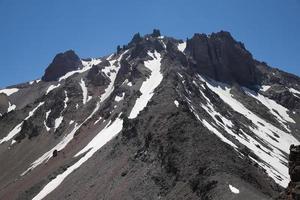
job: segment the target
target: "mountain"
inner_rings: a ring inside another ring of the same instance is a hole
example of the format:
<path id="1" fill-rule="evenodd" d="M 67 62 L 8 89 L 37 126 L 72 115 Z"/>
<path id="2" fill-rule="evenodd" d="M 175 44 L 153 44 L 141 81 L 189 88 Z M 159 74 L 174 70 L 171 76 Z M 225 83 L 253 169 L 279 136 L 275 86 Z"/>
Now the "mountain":
<path id="1" fill-rule="evenodd" d="M 49 200 L 66 199 L 183 199 L 225 199 L 277 199 L 290 181 L 288 166 L 288 157 L 290 145 L 298 145 L 300 140 L 300 78 L 296 76 L 271 67 L 265 63 L 254 59 L 243 43 L 236 41 L 228 32 L 222 31 L 208 35 L 196 34 L 191 38 L 184 41 L 161 35 L 159 30 L 154 30 L 152 34 L 141 36 L 138 32 L 127 45 L 117 47 L 117 52 L 105 57 L 81 59 L 73 50 L 58 54 L 47 68 L 42 79 L 16 85 L 0 90 L 0 182 L 0 199 L 45 199 Z"/>

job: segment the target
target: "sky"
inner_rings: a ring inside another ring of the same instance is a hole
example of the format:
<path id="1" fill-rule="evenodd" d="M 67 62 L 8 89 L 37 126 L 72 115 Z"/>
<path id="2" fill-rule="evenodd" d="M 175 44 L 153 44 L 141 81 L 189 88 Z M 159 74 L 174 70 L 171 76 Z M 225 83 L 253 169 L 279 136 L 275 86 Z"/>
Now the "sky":
<path id="1" fill-rule="evenodd" d="M 255 58 L 266 62 L 270 65 L 300 76 L 300 0 L 209 0 L 205 1 L 199 0 L 108 0 L 21 0 L 0 0 L 0 88 L 11 85 L 37 79 L 43 75 L 45 69 L 57 53 L 72 49 L 82 58 L 103 56 L 116 51 L 117 45 L 127 44 L 135 33 L 139 32 L 143 34 L 151 33 L 154 28 L 158 28 L 163 35 L 184 39 L 192 37 L 194 33 L 209 33 L 224 30 L 229 31 L 237 41 L 242 41 Z"/>

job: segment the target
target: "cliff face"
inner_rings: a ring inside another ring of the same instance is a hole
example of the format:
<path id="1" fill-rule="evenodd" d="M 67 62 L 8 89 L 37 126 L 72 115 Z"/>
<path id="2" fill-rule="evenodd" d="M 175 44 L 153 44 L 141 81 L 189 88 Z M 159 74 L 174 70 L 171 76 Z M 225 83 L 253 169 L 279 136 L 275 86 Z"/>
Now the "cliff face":
<path id="1" fill-rule="evenodd" d="M 289 199 L 298 200 L 300 200 L 300 146 L 296 146 L 292 145 L 290 149 L 289 166 L 289 172 L 291 180 L 291 181 L 288 188 Z"/>

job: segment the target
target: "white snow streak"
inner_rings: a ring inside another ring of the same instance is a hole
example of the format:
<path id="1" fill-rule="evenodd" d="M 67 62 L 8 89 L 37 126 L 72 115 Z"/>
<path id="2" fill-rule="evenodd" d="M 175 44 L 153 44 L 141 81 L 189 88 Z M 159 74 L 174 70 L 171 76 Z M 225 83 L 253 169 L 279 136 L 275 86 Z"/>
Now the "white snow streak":
<path id="1" fill-rule="evenodd" d="M 8 89 L 4 89 L 0 90 L 0 93 L 3 93 L 7 95 L 8 96 L 9 96 L 19 91 L 19 89 L 17 88 L 6 88 Z"/>
<path id="2" fill-rule="evenodd" d="M 59 78 L 59 82 L 65 79 L 66 79 L 71 76 L 77 73 L 82 73 L 87 71 L 92 68 L 93 65 L 96 65 L 102 62 L 101 61 L 100 59 L 94 59 L 94 58 L 90 61 L 83 61 L 82 59 L 82 63 L 84 67 L 81 69 L 80 69 L 66 73 L 65 75 Z"/>
<path id="3" fill-rule="evenodd" d="M 289 88 L 289 90 L 292 94 L 293 93 L 294 96 L 298 98 L 300 98 L 300 92 L 297 90 L 293 88 Z"/>
<path id="4" fill-rule="evenodd" d="M 284 123 L 288 122 L 292 123 L 296 123 L 295 122 L 288 114 L 289 110 L 281 105 L 276 103 L 275 101 L 268 98 L 260 94 L 250 90 L 247 88 L 243 88 L 247 95 L 248 95 L 258 100 L 259 101 L 268 108 L 269 108 L 270 112 L 278 119 L 285 128 L 287 130 L 290 132 L 290 130 Z M 278 112 L 275 112 L 276 111 Z"/>
<path id="5" fill-rule="evenodd" d="M 86 104 L 88 97 L 88 93 L 87 88 L 84 81 L 83 80 L 82 78 L 80 83 L 79 83 L 83 92 L 83 104 Z"/>
<path id="6" fill-rule="evenodd" d="M 34 200 L 40 200 L 47 196 L 47 195 L 53 191 L 62 183 L 65 178 L 75 170 L 77 169 L 90 158 L 92 157 L 95 152 L 96 152 L 103 146 L 118 134 L 122 129 L 123 125 L 123 121 L 119 118 L 117 118 L 110 126 L 106 126 L 103 130 L 98 133 L 88 145 L 75 155 L 77 156 L 83 153 L 87 152 L 83 157 L 61 174 L 60 174 L 54 179 L 49 182 L 33 199 Z"/>
<path id="7" fill-rule="evenodd" d="M 51 110 L 50 110 L 46 112 L 46 118 L 44 122 L 44 125 L 47 131 L 51 130 L 50 129 L 46 124 L 47 118 L 48 120 L 49 115 L 51 112 Z"/>
<path id="8" fill-rule="evenodd" d="M 27 120 L 32 117 L 35 112 L 38 108 L 44 104 L 44 102 L 41 102 L 40 104 L 31 111 L 30 111 L 28 115 L 24 120 L 24 121 L 23 121 L 11 130 L 6 137 L 5 137 L 0 140 L 0 144 L 2 144 L 2 143 L 10 140 L 11 139 L 21 131 L 22 126 L 24 122 L 25 121 Z"/>
<path id="9" fill-rule="evenodd" d="M 157 52 L 155 51 L 154 53 L 148 52 L 148 55 L 152 57 L 153 59 L 154 60 L 149 60 L 144 62 L 145 67 L 149 69 L 151 73 L 150 77 L 145 81 L 143 83 L 140 89 L 140 91 L 142 95 L 137 99 L 133 108 L 129 116 L 130 119 L 135 118 L 139 113 L 139 112 L 145 108 L 147 104 L 154 94 L 154 91 L 156 88 L 160 83 L 162 81 L 163 77 L 162 73 L 160 72 L 161 60 L 161 55 Z"/>
<path id="10" fill-rule="evenodd" d="M 56 85 L 50 85 L 47 90 L 46 93 L 46 95 L 53 90 L 59 87 L 60 87 L 60 83 Z"/>

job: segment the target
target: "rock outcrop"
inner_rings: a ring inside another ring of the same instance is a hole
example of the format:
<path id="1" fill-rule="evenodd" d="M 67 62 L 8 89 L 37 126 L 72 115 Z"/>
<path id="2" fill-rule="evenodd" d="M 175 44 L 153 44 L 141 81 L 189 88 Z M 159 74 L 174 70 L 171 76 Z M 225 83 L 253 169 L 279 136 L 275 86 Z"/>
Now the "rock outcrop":
<path id="1" fill-rule="evenodd" d="M 56 81 L 62 76 L 71 71 L 76 70 L 83 67 L 80 59 L 73 50 L 72 50 L 65 51 L 67 52 L 57 54 L 50 65 L 47 68 L 43 77 L 42 78 L 43 81 Z"/>
<path id="2" fill-rule="evenodd" d="M 8 111 L 7 110 L 7 109 L 9 105 L 9 102 L 6 94 L 0 93 L 0 114 L 2 114 Z"/>
<path id="3" fill-rule="evenodd" d="M 209 36 L 205 34 L 195 34 L 192 38 L 187 40 L 187 46 L 186 50 L 190 55 L 194 59 L 190 61 L 192 62 L 194 60 L 197 71 L 219 81 L 230 83 L 236 82 L 240 84 L 245 86 L 252 85 L 256 84 L 255 69 L 255 64 L 251 54 L 245 49 L 244 45 L 240 42 L 235 41 L 229 32 L 222 31 L 217 33 L 214 33 Z"/>
<path id="4" fill-rule="evenodd" d="M 289 172 L 291 181 L 290 182 L 286 190 L 278 199 L 283 200 L 300 200 L 300 144 L 299 146 L 291 145 L 290 149 L 289 162 Z"/>

